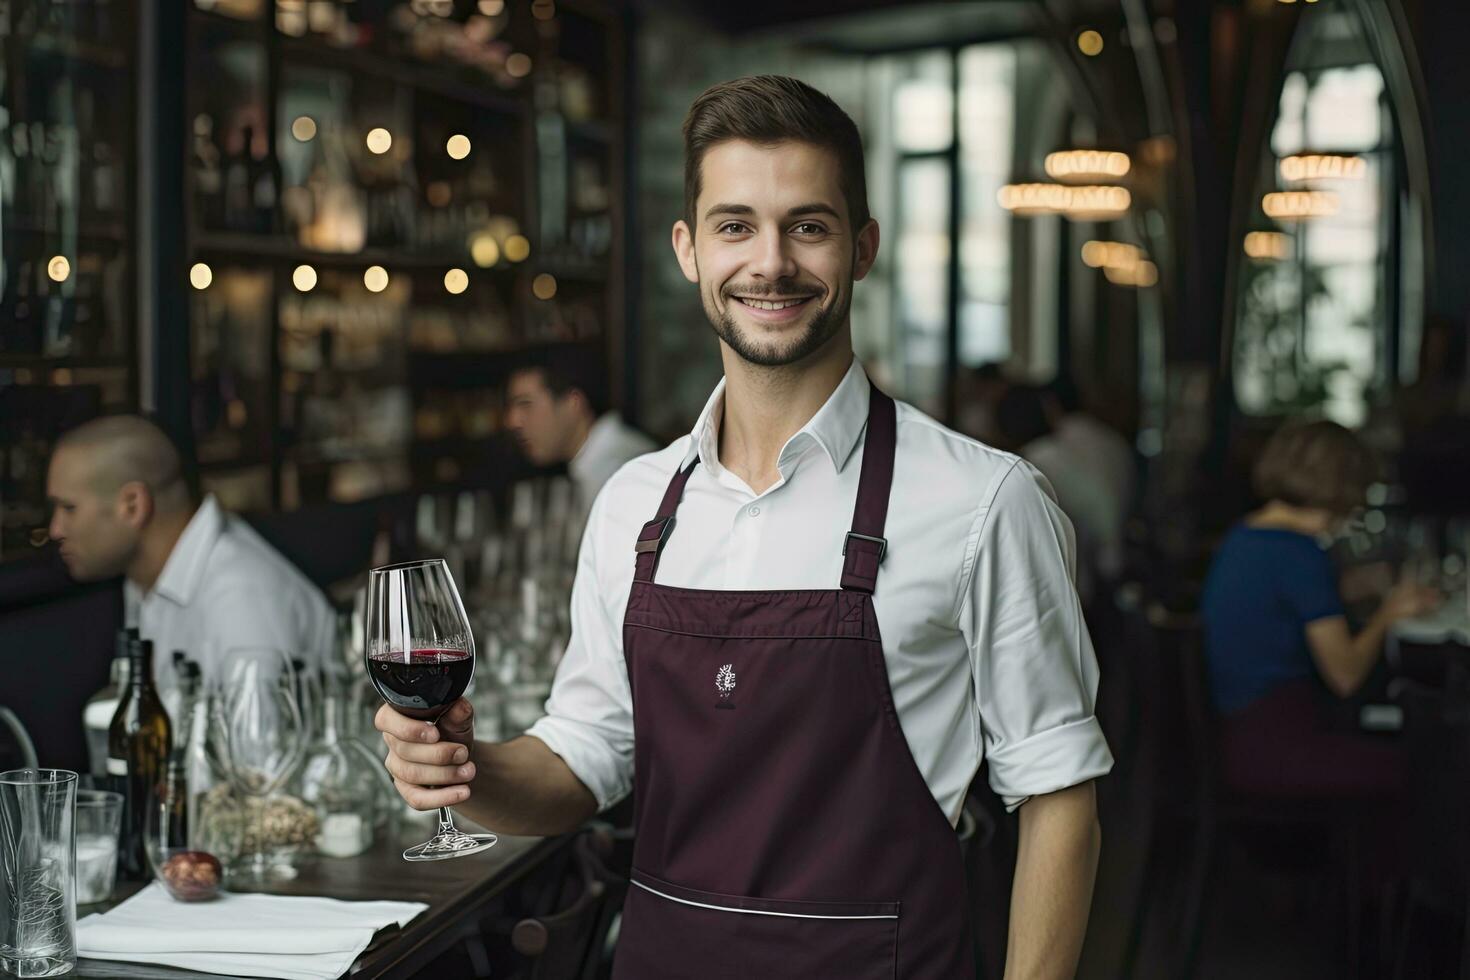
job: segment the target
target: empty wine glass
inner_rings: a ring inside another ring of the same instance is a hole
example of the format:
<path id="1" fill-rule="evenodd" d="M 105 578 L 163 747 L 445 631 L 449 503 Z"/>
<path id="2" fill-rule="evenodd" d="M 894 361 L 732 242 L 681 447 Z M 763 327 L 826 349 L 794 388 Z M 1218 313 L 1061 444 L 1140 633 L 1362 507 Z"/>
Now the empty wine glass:
<path id="1" fill-rule="evenodd" d="M 209 736 L 206 743 L 216 768 L 225 775 L 231 787 L 245 799 L 247 819 L 253 811 L 257 825 L 265 809 L 266 798 L 279 789 L 298 762 L 305 748 L 306 725 L 297 696 L 297 681 L 289 656 L 280 650 L 265 648 L 236 648 L 228 651 L 212 682 L 209 697 Z M 245 837 L 253 840 L 254 848 L 247 847 L 248 861 L 232 870 L 234 880 L 261 884 L 278 871 L 271 867 L 262 826 L 256 826 Z"/>
<path id="2" fill-rule="evenodd" d="M 382 699 L 396 710 L 412 718 L 435 722 L 465 691 L 474 675 L 475 651 L 472 630 L 453 579 L 443 559 L 390 565 L 370 572 L 365 652 L 367 672 Z M 420 861 L 459 857 L 484 851 L 498 841 L 494 834 L 467 834 L 456 829 L 448 808 L 439 808 L 439 828 L 432 839 L 403 851 L 405 860 Z"/>

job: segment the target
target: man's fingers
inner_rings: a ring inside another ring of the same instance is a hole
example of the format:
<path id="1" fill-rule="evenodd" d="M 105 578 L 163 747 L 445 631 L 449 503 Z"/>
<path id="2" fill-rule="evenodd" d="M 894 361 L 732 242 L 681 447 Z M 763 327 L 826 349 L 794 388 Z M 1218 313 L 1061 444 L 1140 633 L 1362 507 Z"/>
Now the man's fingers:
<path id="1" fill-rule="evenodd" d="M 464 764 L 469 761 L 469 751 L 467 747 L 457 742 L 439 742 L 431 744 L 424 744 L 405 741 L 385 732 L 383 735 L 385 743 L 391 753 L 407 762 L 439 766 L 451 766 Z"/>
<path id="2" fill-rule="evenodd" d="M 456 805 L 465 801 L 469 796 L 469 788 L 464 786 L 456 786 L 445 788 L 430 788 L 405 782 L 395 777 L 394 784 L 401 797 L 414 808 L 420 810 L 429 810 Z"/>
<path id="3" fill-rule="evenodd" d="M 406 761 L 393 753 L 389 753 L 385 759 L 385 767 L 395 778 L 404 782 L 424 786 L 451 786 L 467 782 L 474 778 L 474 764 L 470 763 L 460 766 L 446 766 L 428 765 Z"/>
<path id="4" fill-rule="evenodd" d="M 406 742 L 439 742 L 439 732 L 434 723 L 412 719 L 398 712 L 385 703 L 379 709 L 375 717 L 375 728 Z"/>
<path id="5" fill-rule="evenodd" d="M 445 713 L 438 719 L 438 726 L 444 733 L 456 738 L 463 738 L 469 736 L 473 730 L 474 714 L 472 704 L 465 698 L 461 697 L 455 701 Z"/>

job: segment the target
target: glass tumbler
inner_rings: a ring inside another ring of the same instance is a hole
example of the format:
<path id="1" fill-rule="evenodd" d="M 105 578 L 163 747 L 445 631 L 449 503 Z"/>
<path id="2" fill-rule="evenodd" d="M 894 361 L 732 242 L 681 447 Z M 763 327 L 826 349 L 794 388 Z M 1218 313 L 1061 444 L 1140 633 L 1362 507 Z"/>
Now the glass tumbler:
<path id="1" fill-rule="evenodd" d="M 78 775 L 68 770 L 22 769 L 0 773 L 0 967 L 12 975 L 25 978 L 53 976 L 71 971 L 76 964 L 75 869 L 75 816 Z"/>
<path id="2" fill-rule="evenodd" d="M 75 827 L 76 837 L 77 886 L 76 901 L 79 906 L 107 901 L 112 893 L 116 878 L 123 799 L 121 793 L 83 789 L 77 792 Z"/>

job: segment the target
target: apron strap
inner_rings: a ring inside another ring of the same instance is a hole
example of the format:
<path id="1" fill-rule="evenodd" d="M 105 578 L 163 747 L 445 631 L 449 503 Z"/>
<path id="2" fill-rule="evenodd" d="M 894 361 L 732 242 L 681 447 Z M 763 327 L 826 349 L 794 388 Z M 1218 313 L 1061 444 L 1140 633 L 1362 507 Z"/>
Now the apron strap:
<path id="1" fill-rule="evenodd" d="M 887 542 L 883 536 L 893 475 L 896 444 L 896 408 L 892 398 L 872 386 L 870 396 L 870 405 L 864 444 L 864 456 L 852 525 L 843 545 L 844 565 L 841 581 L 842 589 L 872 594 L 875 590 L 879 566 L 886 554 Z"/>
<path id="2" fill-rule="evenodd" d="M 697 457 L 683 470 L 676 471 L 669 484 L 658 510 L 658 516 L 644 525 L 635 544 L 635 581 L 652 582 L 661 552 L 675 523 L 675 515 L 686 484 L 699 461 Z"/>

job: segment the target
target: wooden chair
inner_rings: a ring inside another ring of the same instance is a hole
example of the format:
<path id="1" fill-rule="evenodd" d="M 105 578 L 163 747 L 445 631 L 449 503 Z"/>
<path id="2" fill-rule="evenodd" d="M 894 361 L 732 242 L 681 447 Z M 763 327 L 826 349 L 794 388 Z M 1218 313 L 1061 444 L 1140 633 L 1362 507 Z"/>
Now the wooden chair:
<path id="1" fill-rule="evenodd" d="M 1437 936 L 1424 922 L 1433 913 L 1444 923 L 1458 923 L 1458 977 L 1470 980 L 1470 841 L 1465 832 L 1470 819 L 1470 696 L 1400 679 L 1391 684 L 1390 697 L 1405 710 L 1404 735 L 1411 760 L 1409 803 L 1413 832 L 1409 837 L 1409 875 L 1394 958 L 1394 978 L 1410 978 L 1434 973 L 1448 977 L 1453 951 L 1438 948 L 1454 945 L 1453 937 Z"/>
<path id="2" fill-rule="evenodd" d="M 553 913 L 523 917 L 510 928 L 510 941 L 514 950 L 530 961 L 525 980 L 595 980 L 602 969 L 607 934 L 627 888 L 627 882 L 607 870 L 598 851 L 606 846 L 595 829 L 579 835 L 573 846 L 572 875 L 564 894 L 566 904 Z"/>
<path id="3" fill-rule="evenodd" d="M 1224 785 L 1217 738 L 1219 727 L 1209 695 L 1202 632 L 1196 617 L 1174 613 L 1154 604 L 1146 614 L 1154 635 L 1149 647 L 1144 699 L 1150 719 L 1148 738 L 1158 778 L 1154 813 L 1163 833 L 1174 832 L 1183 852 L 1182 869 L 1172 882 L 1166 881 L 1168 848 L 1161 835 L 1150 849 L 1148 890 L 1152 899 L 1171 884 L 1177 889 L 1165 906 L 1174 912 L 1173 944 L 1166 954 L 1169 977 L 1193 976 L 1204 931 L 1205 911 L 1218 871 L 1223 840 L 1274 839 L 1296 834 L 1327 841 L 1341 904 L 1343 977 L 1351 980 L 1359 975 L 1363 945 L 1362 825 L 1355 810 L 1339 801 L 1300 799 L 1239 793 Z"/>

